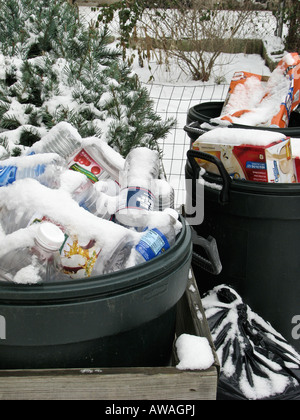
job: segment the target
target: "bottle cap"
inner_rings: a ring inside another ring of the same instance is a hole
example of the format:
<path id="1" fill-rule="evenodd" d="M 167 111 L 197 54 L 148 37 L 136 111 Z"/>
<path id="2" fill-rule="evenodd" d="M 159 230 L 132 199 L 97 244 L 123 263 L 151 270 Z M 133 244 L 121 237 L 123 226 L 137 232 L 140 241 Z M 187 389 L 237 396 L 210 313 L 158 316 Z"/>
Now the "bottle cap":
<path id="1" fill-rule="evenodd" d="M 40 224 L 36 237 L 37 242 L 44 247 L 50 250 L 51 251 L 55 251 L 59 250 L 63 243 L 65 239 L 65 235 L 64 234 L 59 227 L 52 223 L 48 222 L 45 222 Z"/>

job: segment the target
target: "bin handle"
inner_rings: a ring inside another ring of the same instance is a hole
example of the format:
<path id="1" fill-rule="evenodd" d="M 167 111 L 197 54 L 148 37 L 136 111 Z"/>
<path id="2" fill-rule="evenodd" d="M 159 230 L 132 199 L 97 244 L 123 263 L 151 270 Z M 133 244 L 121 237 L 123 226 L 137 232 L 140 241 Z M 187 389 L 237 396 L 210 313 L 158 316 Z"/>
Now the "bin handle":
<path id="1" fill-rule="evenodd" d="M 199 255 L 195 252 L 193 252 L 193 263 L 205 270 L 214 275 L 219 275 L 222 270 L 222 264 L 220 260 L 216 239 L 210 236 L 206 239 L 198 235 L 196 231 L 192 227 L 192 240 L 194 245 L 201 246 L 206 252 L 208 259 Z"/>
<path id="2" fill-rule="evenodd" d="M 210 154 L 200 151 L 192 150 L 188 150 L 187 155 L 188 159 L 193 171 L 193 177 L 195 180 L 199 180 L 200 167 L 196 161 L 196 158 L 200 159 L 205 160 L 217 166 L 222 178 L 223 182 L 223 188 L 221 192 L 220 198 L 221 204 L 227 204 L 229 201 L 229 193 L 232 180 L 220 159 Z"/>
<path id="3" fill-rule="evenodd" d="M 184 127 L 184 131 L 189 134 L 195 134 L 199 137 L 203 134 L 207 132 L 207 130 L 201 128 L 198 122 L 193 122 Z"/>

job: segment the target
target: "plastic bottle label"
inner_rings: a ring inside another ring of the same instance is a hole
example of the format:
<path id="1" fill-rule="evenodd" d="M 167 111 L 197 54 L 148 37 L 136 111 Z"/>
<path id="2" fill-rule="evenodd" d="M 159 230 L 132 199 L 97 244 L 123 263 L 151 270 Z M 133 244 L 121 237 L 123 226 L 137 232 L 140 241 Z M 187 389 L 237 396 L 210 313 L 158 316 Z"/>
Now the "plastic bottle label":
<path id="1" fill-rule="evenodd" d="M 66 233 L 64 227 L 49 217 L 38 214 L 35 214 L 29 223 L 29 225 L 46 221 L 50 222 L 58 226 L 65 234 L 65 240 L 60 249 L 61 261 L 62 268 L 64 273 L 75 279 L 78 278 L 83 278 L 90 277 L 96 262 L 102 250 L 99 245 L 95 240 L 91 240 L 88 244 L 80 244 L 77 237 L 75 235 L 71 237 Z"/>
<path id="2" fill-rule="evenodd" d="M 6 167 L 0 167 L 0 185 L 3 186 L 13 183 L 16 179 L 16 177 L 17 167 L 13 166 L 8 166 Z"/>
<path id="3" fill-rule="evenodd" d="M 79 244 L 78 238 L 75 236 L 73 237 L 67 237 L 61 249 L 61 260 L 63 272 L 68 275 L 72 278 L 80 278 L 91 277 L 93 269 L 101 252 L 101 249 L 95 240 L 91 240 L 87 245 Z"/>
<path id="4" fill-rule="evenodd" d="M 100 175 L 106 171 L 83 149 L 73 157 L 69 163 L 69 169 L 85 174 L 93 183 L 99 182 Z"/>
<path id="5" fill-rule="evenodd" d="M 11 184 L 16 181 L 18 168 L 17 166 L 3 166 L 5 167 L 0 167 L 0 186 L 5 186 L 9 184 Z M 28 176 L 31 177 L 36 178 L 36 179 L 45 172 L 46 166 L 46 165 L 42 164 L 44 165 L 36 165 L 35 167 L 31 168 L 21 168 L 25 171 L 28 170 Z"/>
<path id="6" fill-rule="evenodd" d="M 149 261 L 163 253 L 171 247 L 166 237 L 157 229 L 153 229 L 144 235 L 144 236 L 136 247 L 137 252 L 139 252 L 146 261 Z"/>
<path id="7" fill-rule="evenodd" d="M 122 190 L 120 194 L 118 211 L 129 209 L 135 209 L 140 210 L 153 211 L 154 207 L 154 197 L 151 191 L 147 189 L 139 187 L 129 187 Z"/>

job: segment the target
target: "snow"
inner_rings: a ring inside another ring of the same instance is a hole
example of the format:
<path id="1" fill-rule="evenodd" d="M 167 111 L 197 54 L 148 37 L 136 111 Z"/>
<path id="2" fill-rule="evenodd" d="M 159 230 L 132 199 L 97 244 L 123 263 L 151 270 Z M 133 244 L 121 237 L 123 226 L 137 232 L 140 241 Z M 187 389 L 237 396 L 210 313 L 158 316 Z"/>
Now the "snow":
<path id="1" fill-rule="evenodd" d="M 214 357 L 209 343 L 206 337 L 202 337 L 186 334 L 182 334 L 176 341 L 177 355 L 179 359 L 179 363 L 176 367 L 180 370 L 204 370 L 209 369 L 213 365 L 214 361 Z"/>
<path id="2" fill-rule="evenodd" d="M 204 143 L 224 144 L 231 145 L 239 145 L 246 144 L 260 146 L 266 146 L 271 144 L 271 143 L 285 140 L 287 138 L 283 134 L 276 132 L 266 131 L 268 130 L 242 129 L 221 128 L 217 128 L 203 134 L 197 141 Z"/>
<path id="3" fill-rule="evenodd" d="M 17 272 L 13 279 L 14 283 L 19 284 L 24 284 L 30 285 L 39 283 L 41 280 L 41 278 L 36 267 L 32 264 L 28 266 L 23 268 Z"/>
<path id="4" fill-rule="evenodd" d="M 129 236 L 134 243 L 139 241 L 139 234 L 128 230 L 120 225 L 98 218 L 81 207 L 73 200 L 68 192 L 63 189 L 54 190 L 41 185 L 38 181 L 31 179 L 25 179 L 16 182 L 10 186 L 0 188 L 0 202 L 4 204 L 10 212 L 18 211 L 21 202 L 23 212 L 33 215 L 37 213 L 41 215 L 46 215 L 63 226 L 69 234 L 77 235 L 81 244 L 87 244 L 93 237 L 99 244 L 100 248 L 104 249 L 105 253 L 110 254 L 116 246 L 125 236 Z M 32 244 L 34 232 L 33 230 L 31 235 L 27 235 L 25 231 L 19 231 L 20 237 L 17 237 L 17 243 L 13 236 L 6 236 L 6 247 L 1 247 L 0 252 L 0 257 L 7 253 L 14 247 L 16 243 L 25 245 L 28 240 L 28 245 Z M 110 232 L 109 236 L 106 232 Z M 27 240 L 24 236 L 28 236 Z"/>

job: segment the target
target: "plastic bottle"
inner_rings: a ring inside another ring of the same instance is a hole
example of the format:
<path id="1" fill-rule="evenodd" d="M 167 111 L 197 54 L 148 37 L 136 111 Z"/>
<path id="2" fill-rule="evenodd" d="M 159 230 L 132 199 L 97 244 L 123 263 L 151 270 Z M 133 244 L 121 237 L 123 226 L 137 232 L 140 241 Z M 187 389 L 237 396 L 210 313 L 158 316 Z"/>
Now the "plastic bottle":
<path id="1" fill-rule="evenodd" d="M 0 277 L 5 280 L 23 284 L 33 284 L 41 282 L 48 282 L 57 280 L 63 277 L 59 267 L 59 250 L 65 240 L 65 236 L 61 230 L 55 225 L 51 223 L 46 222 L 39 224 L 34 237 L 34 245 L 19 248 L 17 243 L 15 249 L 2 256 L 0 263 Z"/>
<path id="2" fill-rule="evenodd" d="M 155 179 L 156 189 L 154 207 L 155 212 L 156 211 L 162 211 L 168 208 L 170 208 L 174 209 L 174 201 L 175 195 L 174 190 L 170 183 L 165 180 L 161 179 L 157 179 L 156 181 Z"/>
<path id="3" fill-rule="evenodd" d="M 60 122 L 55 126 L 39 141 L 34 144 L 28 151 L 28 155 L 34 154 L 45 153 L 56 153 L 65 159 L 69 158 L 77 150 L 81 147 L 82 140 L 80 135 L 76 129 L 70 124 L 66 122 Z"/>
<path id="4" fill-rule="evenodd" d="M 114 249 L 110 251 L 108 255 L 102 255 L 102 258 L 99 258 L 95 265 L 92 275 L 96 275 L 105 274 L 116 272 L 126 268 L 129 258 L 132 252 L 133 243 L 132 241 L 133 237 L 128 234 L 123 237 L 115 247 Z"/>
<path id="5" fill-rule="evenodd" d="M 160 164 L 158 152 L 144 147 L 139 147 L 131 151 L 128 155 L 126 159 L 124 171 L 121 180 L 121 189 L 116 217 L 117 221 L 125 226 L 136 227 L 145 227 L 144 223 L 148 213 L 154 210 L 154 204 L 155 196 L 153 192 L 155 185 L 154 180 L 158 178 Z"/>
<path id="6" fill-rule="evenodd" d="M 138 265 L 149 261 L 155 258 L 163 253 L 169 249 L 175 242 L 175 231 L 174 226 L 171 225 L 167 226 L 163 226 L 159 228 L 155 228 L 147 231 L 138 244 L 135 249 L 136 250 L 135 257 L 135 264 Z"/>
<path id="7" fill-rule="evenodd" d="M 97 182 L 96 186 L 98 191 L 101 192 L 102 192 L 109 196 L 114 197 L 119 195 L 120 191 L 120 185 L 116 182 L 111 179 L 106 181 L 101 181 Z"/>
<path id="8" fill-rule="evenodd" d="M 20 179 L 31 178 L 38 180 L 42 184 L 50 188 L 59 188 L 60 184 L 60 174 L 67 169 L 63 159 L 56 154 L 38 154 L 40 155 L 24 156 L 25 157 L 11 158 L 0 162 L 0 187 L 6 186 Z"/>
<path id="9" fill-rule="evenodd" d="M 73 198 L 77 201 L 79 205 L 91 213 L 101 218 L 108 220 L 115 214 L 117 206 L 117 196 L 110 196 L 102 192 L 102 184 L 98 189 L 98 183 L 95 184 L 92 184 L 89 188 L 83 191 L 79 194 L 73 194 Z"/>
<path id="10" fill-rule="evenodd" d="M 153 227 L 145 232 L 137 245 L 136 245 L 130 258 L 131 265 L 138 265 L 150 261 L 170 249 L 175 243 L 176 237 L 180 230 L 181 224 L 178 220 L 178 213 L 172 209 L 168 209 L 154 216 L 152 222 L 149 220 L 152 225 L 157 218 L 157 227 Z"/>
<path id="11" fill-rule="evenodd" d="M 110 147 L 107 143 L 100 139 L 95 137 L 82 139 L 82 147 L 71 156 L 68 163 L 70 169 L 83 173 L 93 182 L 103 181 L 111 179 L 116 182 L 119 182 L 120 173 L 124 168 L 125 161 L 120 154 Z"/>

